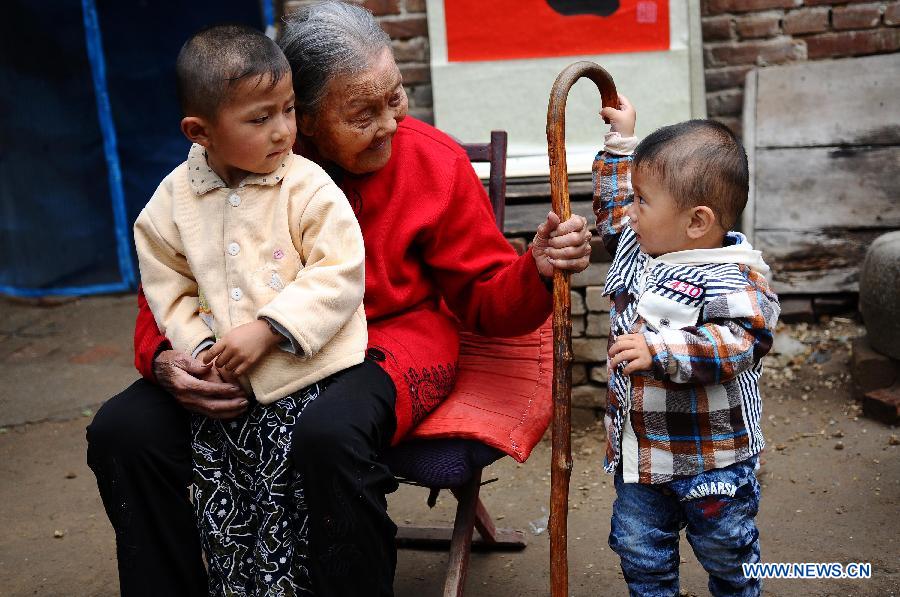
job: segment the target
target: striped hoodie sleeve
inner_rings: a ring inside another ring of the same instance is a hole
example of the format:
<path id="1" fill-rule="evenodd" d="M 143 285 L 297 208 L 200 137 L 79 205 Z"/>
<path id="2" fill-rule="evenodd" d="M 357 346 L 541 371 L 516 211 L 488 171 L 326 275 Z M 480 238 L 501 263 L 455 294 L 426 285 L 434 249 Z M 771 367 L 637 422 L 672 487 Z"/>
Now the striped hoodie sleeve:
<path id="1" fill-rule="evenodd" d="M 754 366 L 770 350 L 780 308 L 777 297 L 770 289 L 764 277 L 751 270 L 747 275 L 748 283 L 745 287 L 716 297 L 705 304 L 700 325 L 678 329 L 643 332 L 652 357 L 651 375 L 657 379 L 671 381 L 675 383 L 711 385 L 728 381 Z"/>

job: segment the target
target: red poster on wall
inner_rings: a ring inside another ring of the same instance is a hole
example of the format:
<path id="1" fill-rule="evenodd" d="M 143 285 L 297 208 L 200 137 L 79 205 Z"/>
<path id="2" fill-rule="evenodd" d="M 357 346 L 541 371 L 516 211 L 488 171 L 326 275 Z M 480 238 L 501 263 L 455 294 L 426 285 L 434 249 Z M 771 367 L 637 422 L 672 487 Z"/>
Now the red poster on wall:
<path id="1" fill-rule="evenodd" d="M 480 61 L 664 50 L 669 50 L 669 0 L 447 0 L 444 4 L 447 35 L 448 61 L 453 62 Z"/>

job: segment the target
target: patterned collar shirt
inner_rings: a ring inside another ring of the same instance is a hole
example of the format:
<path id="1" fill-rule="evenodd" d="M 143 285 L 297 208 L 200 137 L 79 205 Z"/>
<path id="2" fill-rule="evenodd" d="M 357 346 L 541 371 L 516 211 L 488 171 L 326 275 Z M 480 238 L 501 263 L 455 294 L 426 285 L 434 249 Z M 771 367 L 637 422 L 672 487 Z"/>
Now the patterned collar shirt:
<path id="1" fill-rule="evenodd" d="M 761 359 L 771 347 L 779 310 L 778 300 L 765 279 L 769 268 L 741 233 L 728 232 L 723 248 L 686 250 L 652 257 L 641 250 L 634 232 L 628 225 L 627 206 L 632 202 L 631 165 L 636 139 L 609 133 L 605 149 L 594 162 L 594 206 L 598 230 L 613 259 L 603 293 L 611 298 L 609 345 L 621 334 L 643 333 L 652 357 L 651 370 L 625 376 L 624 363 L 609 373 L 605 426 L 607 430 L 606 471 L 612 474 L 621 464 L 624 481 L 656 484 L 690 476 L 745 460 L 761 451 L 765 442 L 760 428 L 761 408 L 759 381 L 762 370 Z"/>

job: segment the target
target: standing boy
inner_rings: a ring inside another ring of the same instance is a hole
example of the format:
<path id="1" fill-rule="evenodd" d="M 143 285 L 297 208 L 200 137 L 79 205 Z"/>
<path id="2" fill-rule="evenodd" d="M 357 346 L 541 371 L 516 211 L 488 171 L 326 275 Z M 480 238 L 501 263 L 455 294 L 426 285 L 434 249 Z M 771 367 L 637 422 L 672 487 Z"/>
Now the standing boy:
<path id="1" fill-rule="evenodd" d="M 613 508 L 609 545 L 620 556 L 623 573 L 632 595 L 649 596 L 678 595 L 679 532 L 686 527 L 688 541 L 709 575 L 709 588 L 713 595 L 759 595 L 760 582 L 743 576 L 742 564 L 759 561 L 759 541 L 755 522 L 760 492 L 753 471 L 764 442 L 760 427 L 760 359 L 770 350 L 780 305 L 766 282 L 767 266 L 741 233 L 729 232 L 746 204 L 748 189 L 747 155 L 730 130 L 714 121 L 696 120 L 661 128 L 638 144 L 634 134 L 636 115 L 628 99 L 621 95 L 619 108 L 604 108 L 601 113 L 613 126 L 594 165 L 594 205 L 598 229 L 613 259 L 603 292 L 611 299 L 608 402 L 605 419 L 608 438 L 605 469 L 615 476 L 616 499 Z"/>

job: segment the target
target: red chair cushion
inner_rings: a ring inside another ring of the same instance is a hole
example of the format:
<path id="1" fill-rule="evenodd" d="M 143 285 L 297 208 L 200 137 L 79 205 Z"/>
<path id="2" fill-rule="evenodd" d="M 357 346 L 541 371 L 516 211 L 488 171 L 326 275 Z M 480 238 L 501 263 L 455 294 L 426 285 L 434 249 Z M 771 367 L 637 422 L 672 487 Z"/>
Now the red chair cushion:
<path id="1" fill-rule="evenodd" d="M 520 462 L 524 462 L 549 425 L 552 413 L 551 389 L 553 366 L 552 346 L 553 340 L 551 320 L 549 319 L 537 330 L 528 335 L 511 338 L 490 338 L 462 332 L 458 377 L 452 393 L 411 432 L 405 439 L 463 438 L 478 440 L 504 452 Z"/>

